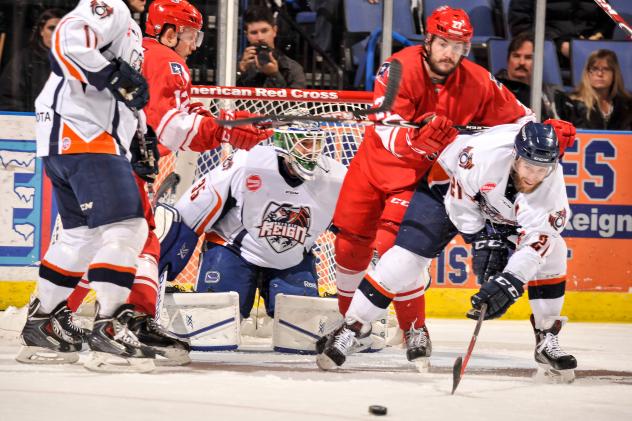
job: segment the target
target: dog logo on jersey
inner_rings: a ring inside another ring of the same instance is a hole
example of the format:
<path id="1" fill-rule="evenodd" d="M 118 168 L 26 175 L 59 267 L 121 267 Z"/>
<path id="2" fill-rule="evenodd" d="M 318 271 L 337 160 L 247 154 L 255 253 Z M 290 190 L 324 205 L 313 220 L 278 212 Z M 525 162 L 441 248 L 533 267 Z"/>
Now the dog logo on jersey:
<path id="1" fill-rule="evenodd" d="M 555 230 L 559 231 L 563 229 L 565 227 L 567 218 L 567 214 L 566 209 L 563 209 L 563 210 L 555 212 L 554 214 L 549 215 L 548 221 Z"/>
<path id="2" fill-rule="evenodd" d="M 255 192 L 261 188 L 262 184 L 261 176 L 254 174 L 247 177 L 246 182 L 246 187 L 249 191 L 254 192 Z"/>
<path id="3" fill-rule="evenodd" d="M 265 211 L 262 223 L 259 227 L 259 238 L 265 238 L 270 246 L 278 253 L 282 253 L 300 244 L 302 246 L 306 241 L 311 223 L 311 212 L 309 208 L 305 207 L 296 207 L 289 204 L 278 204 L 272 201 Z"/>
<path id="4" fill-rule="evenodd" d="M 103 19 L 113 14 L 113 8 L 108 5 L 103 1 L 96 0 L 92 0 L 90 4 L 93 14 L 97 16 L 101 19 Z"/>
<path id="5" fill-rule="evenodd" d="M 172 74 L 177 75 L 177 74 L 182 75 L 184 74 L 184 70 L 182 65 L 180 63 L 174 62 L 169 62 L 169 64 L 171 71 Z"/>
<path id="6" fill-rule="evenodd" d="M 473 168 L 474 164 L 472 162 L 472 155 L 471 151 L 473 148 L 472 146 L 468 146 L 462 150 L 458 157 L 459 167 L 470 170 L 469 169 Z"/>

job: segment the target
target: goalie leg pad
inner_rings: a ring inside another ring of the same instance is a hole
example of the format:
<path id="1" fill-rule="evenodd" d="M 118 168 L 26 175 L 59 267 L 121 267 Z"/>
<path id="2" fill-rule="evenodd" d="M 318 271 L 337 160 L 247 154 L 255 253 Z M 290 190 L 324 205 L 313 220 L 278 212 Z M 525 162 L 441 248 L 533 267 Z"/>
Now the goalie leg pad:
<path id="1" fill-rule="evenodd" d="M 283 270 L 271 270 L 267 271 L 271 278 L 263 285 L 261 293 L 266 305 L 266 312 L 270 317 L 274 317 L 275 307 L 275 298 L 277 294 L 281 294 L 297 296 L 302 296 L 319 297 L 316 270 L 314 256 L 310 253 L 296 266 Z"/>
<path id="2" fill-rule="evenodd" d="M 182 221 L 179 212 L 173 207 L 164 204 L 160 204 L 156 206 L 154 218 L 156 225 L 154 232 L 160 241 L 160 251 L 159 274 L 168 269 L 168 274 L 167 281 L 172 282 L 180 272 L 184 269 L 195 249 L 198 241 L 198 235 Z"/>
<path id="3" fill-rule="evenodd" d="M 180 293 L 166 294 L 164 305 L 169 319 L 162 324 L 172 333 L 181 339 L 190 341 L 192 351 L 207 351 L 236 350 L 240 344 L 239 295 L 235 292 L 228 292 L 224 293 Z"/>
<path id="4" fill-rule="evenodd" d="M 195 288 L 195 292 L 225 292 L 234 291 L 239 294 L 239 306 L 242 317 L 247 318 L 250 313 L 254 303 L 257 281 L 258 268 L 248 263 L 240 256 L 229 248 L 224 246 L 210 243 L 208 248 L 202 255 L 200 268 Z"/>

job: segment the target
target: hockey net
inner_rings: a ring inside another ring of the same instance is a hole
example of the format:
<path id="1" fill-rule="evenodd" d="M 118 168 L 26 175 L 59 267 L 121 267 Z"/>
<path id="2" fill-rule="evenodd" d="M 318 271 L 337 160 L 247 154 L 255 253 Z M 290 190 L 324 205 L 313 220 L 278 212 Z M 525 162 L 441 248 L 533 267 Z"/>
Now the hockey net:
<path id="1" fill-rule="evenodd" d="M 299 107 L 305 108 L 312 114 L 329 114 L 368 108 L 372 101 L 372 93 L 362 91 L 303 90 L 297 89 L 256 88 L 205 86 L 193 86 L 191 102 L 203 102 L 216 117 L 221 109 L 232 109 L 245 110 L 259 115 L 282 114 Z M 323 125 L 329 135 L 323 153 L 348 166 L 363 138 L 365 125 L 343 123 L 335 124 L 329 123 Z M 334 244 L 335 235 L 328 230 L 319 237 L 313 251 L 316 256 L 319 292 L 322 297 L 336 294 L 335 279 Z M 191 183 L 222 163 L 229 154 L 226 149 L 219 148 L 195 156 L 192 174 L 181 174 L 182 180 L 179 192 L 186 190 Z M 202 237 L 191 259 L 185 269 L 173 283 L 179 290 L 191 291 L 195 285 L 199 264 L 199 257 L 203 241 Z M 171 154 L 160 159 L 160 173 L 154 186 L 154 191 L 159 191 L 161 184 L 170 173 L 183 171 L 177 161 L 183 159 L 180 154 Z M 51 241 L 55 243 L 61 228 L 61 224 L 58 217 Z M 161 200 L 172 203 L 177 199 L 176 195 L 167 195 Z M 94 299 L 92 293 L 87 300 Z"/>

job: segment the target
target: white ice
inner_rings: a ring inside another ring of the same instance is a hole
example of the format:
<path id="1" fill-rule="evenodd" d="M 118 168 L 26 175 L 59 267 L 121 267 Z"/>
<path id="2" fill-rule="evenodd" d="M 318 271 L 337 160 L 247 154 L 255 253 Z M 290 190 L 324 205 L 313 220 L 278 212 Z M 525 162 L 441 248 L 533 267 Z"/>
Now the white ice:
<path id="1" fill-rule="evenodd" d="M 484 323 L 468 369 L 455 395 L 450 395 L 454 359 L 465 352 L 475 323 L 467 320 L 429 320 L 429 326 L 434 347 L 430 373 L 420 374 L 406 360 L 402 348 L 389 348 L 380 353 L 351 356 L 339 372 L 322 372 L 316 366 L 313 356 L 286 355 L 269 352 L 238 352 L 192 353 L 193 364 L 185 367 L 158 367 L 153 374 L 100 374 L 89 372 L 79 363 L 69 366 L 44 366 L 24 365 L 13 360 L 20 346 L 5 339 L 0 341 L 0 420 L 106 420 L 110 421 L 173 420 L 368 420 L 377 417 L 368 413 L 369 405 L 377 404 L 388 407 L 387 420 L 482 420 L 487 421 L 548 420 L 559 421 L 632 420 L 632 324 L 568 323 L 560 335 L 560 344 L 578 359 L 577 380 L 571 385 L 540 383 L 532 378 L 536 365 L 533 359 L 534 338 L 528 321 L 493 321 Z"/>

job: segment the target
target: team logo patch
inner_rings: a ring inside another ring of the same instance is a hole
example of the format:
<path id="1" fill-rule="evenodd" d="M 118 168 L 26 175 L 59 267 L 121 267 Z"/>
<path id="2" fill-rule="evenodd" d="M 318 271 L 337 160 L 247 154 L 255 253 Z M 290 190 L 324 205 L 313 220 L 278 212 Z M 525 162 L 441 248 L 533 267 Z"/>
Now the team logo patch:
<path id="1" fill-rule="evenodd" d="M 390 66 L 392 64 L 389 62 L 384 62 L 378 70 L 376 78 L 376 80 L 384 84 L 386 84 L 386 79 L 388 78 Z"/>
<path id="2" fill-rule="evenodd" d="M 501 89 L 502 87 L 502 83 L 497 80 L 494 75 L 490 72 L 489 75 L 491 81 L 495 83 L 498 88 Z"/>
<path id="3" fill-rule="evenodd" d="M 62 150 L 65 151 L 69 149 L 71 145 L 71 139 L 67 137 L 64 137 L 62 140 Z"/>
<path id="4" fill-rule="evenodd" d="M 221 277 L 220 273 L 216 271 L 206 271 L 204 279 L 204 283 L 213 284 L 213 283 L 217 283 L 220 281 Z"/>
<path id="5" fill-rule="evenodd" d="M 555 212 L 554 214 L 549 215 L 549 219 L 548 217 L 549 222 L 554 229 L 558 231 L 562 230 L 565 227 L 567 218 L 567 214 L 566 209 L 563 209 L 563 210 Z"/>
<path id="6" fill-rule="evenodd" d="M 311 212 L 309 208 L 299 206 L 297 207 L 290 204 L 278 204 L 272 201 L 265 210 L 263 220 L 259 227 L 259 238 L 265 238 L 269 245 L 278 253 L 282 253 L 298 245 L 303 245 L 306 241 L 311 223 Z"/>
<path id="7" fill-rule="evenodd" d="M 249 176 L 246 180 L 246 187 L 249 191 L 254 192 L 256 192 L 262 185 L 262 181 L 260 176 L 255 174 Z"/>
<path id="8" fill-rule="evenodd" d="M 172 74 L 178 74 L 182 75 L 184 74 L 184 70 L 183 67 L 180 63 L 174 62 L 170 62 L 169 64 L 171 71 Z"/>
<path id="9" fill-rule="evenodd" d="M 103 19 L 113 14 L 113 8 L 111 7 L 103 1 L 97 0 L 92 0 L 90 4 L 93 14 L 97 16 L 101 19 Z"/>
<path id="10" fill-rule="evenodd" d="M 472 155 L 471 150 L 474 148 L 471 146 L 467 146 L 469 147 L 464 148 L 459 155 L 458 160 L 460 168 L 469 169 L 473 168 L 474 164 L 472 162 Z"/>
<path id="11" fill-rule="evenodd" d="M 496 186 L 496 184 L 494 183 L 485 183 L 480 189 L 481 192 L 488 192 L 493 190 Z"/>

